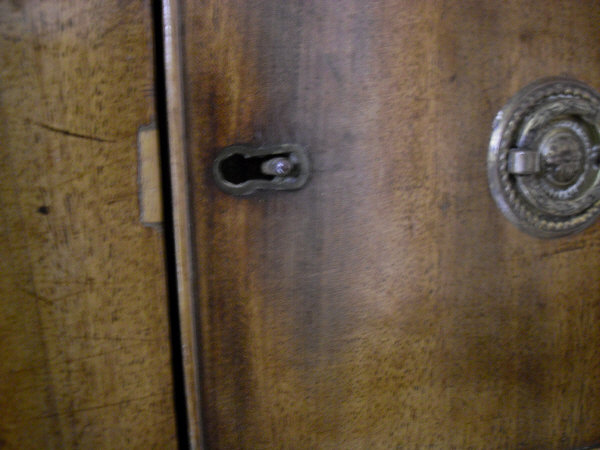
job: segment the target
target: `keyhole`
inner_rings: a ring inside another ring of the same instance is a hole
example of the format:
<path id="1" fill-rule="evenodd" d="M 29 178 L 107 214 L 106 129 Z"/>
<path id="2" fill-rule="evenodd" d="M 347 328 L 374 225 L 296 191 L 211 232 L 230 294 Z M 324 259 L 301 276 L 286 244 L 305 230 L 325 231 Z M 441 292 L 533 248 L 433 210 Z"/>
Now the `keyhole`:
<path id="1" fill-rule="evenodd" d="M 294 144 L 282 144 L 277 146 L 255 148 L 242 145 L 231 146 L 223 149 L 217 154 L 213 165 L 213 176 L 217 185 L 224 191 L 233 195 L 247 195 L 259 190 L 297 190 L 305 184 L 309 175 L 309 162 L 306 149 Z"/>
<path id="2" fill-rule="evenodd" d="M 227 182 L 237 185 L 241 184 L 250 180 L 272 180 L 275 176 L 264 174 L 261 170 L 261 164 L 265 161 L 274 157 L 270 155 L 250 157 L 245 157 L 240 154 L 234 154 L 229 157 L 224 159 L 219 166 L 219 170 L 222 177 Z"/>

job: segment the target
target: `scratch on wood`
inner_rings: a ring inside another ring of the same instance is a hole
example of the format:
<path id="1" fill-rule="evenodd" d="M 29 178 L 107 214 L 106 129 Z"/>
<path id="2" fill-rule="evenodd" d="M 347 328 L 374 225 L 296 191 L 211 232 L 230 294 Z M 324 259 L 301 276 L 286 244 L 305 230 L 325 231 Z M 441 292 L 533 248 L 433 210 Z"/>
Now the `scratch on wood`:
<path id="1" fill-rule="evenodd" d="M 28 295 L 35 299 L 44 303 L 51 306 L 54 302 L 52 300 L 40 295 L 35 292 L 29 290 L 23 289 L 19 289 L 19 291 Z"/>
<path id="2" fill-rule="evenodd" d="M 67 136 L 79 138 L 98 142 L 107 143 L 114 143 L 117 141 L 110 139 L 102 138 L 90 135 L 83 134 L 60 128 L 56 127 L 40 122 L 34 121 L 30 121 L 35 125 L 46 130 L 59 133 Z"/>
<path id="3" fill-rule="evenodd" d="M 138 338 L 126 336 L 125 337 L 103 336 L 92 335 L 86 336 L 73 336 L 69 335 L 57 334 L 46 334 L 50 337 L 67 341 L 72 340 L 104 341 L 125 342 L 147 342 L 156 343 L 158 339 L 142 338 Z"/>
<path id="4" fill-rule="evenodd" d="M 129 399 L 126 399 L 116 402 L 76 409 L 72 409 L 65 411 L 61 411 L 49 414 L 36 416 L 25 419 L 27 420 L 37 420 L 44 419 L 57 416 L 71 416 L 78 413 L 100 409 L 107 408 L 116 407 L 130 403 L 147 399 L 160 396 L 160 393 L 153 393 L 148 395 Z"/>
<path id="5" fill-rule="evenodd" d="M 560 249 L 558 249 L 554 251 L 541 254 L 540 256 L 541 258 L 545 258 L 553 256 L 564 253 L 580 250 L 586 247 L 585 245 L 579 245 L 575 246 L 567 247 Z"/>

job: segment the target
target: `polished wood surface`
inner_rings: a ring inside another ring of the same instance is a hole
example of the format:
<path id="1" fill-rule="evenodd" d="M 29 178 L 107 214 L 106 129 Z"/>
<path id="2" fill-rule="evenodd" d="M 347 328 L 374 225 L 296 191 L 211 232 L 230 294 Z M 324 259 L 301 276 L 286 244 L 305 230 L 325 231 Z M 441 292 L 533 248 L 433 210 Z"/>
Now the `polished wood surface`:
<path id="1" fill-rule="evenodd" d="M 203 436 L 200 389 L 200 354 L 198 338 L 196 291 L 194 271 L 192 225 L 191 212 L 189 206 L 190 199 L 189 172 L 186 143 L 185 110 L 181 21 L 181 12 L 179 0 L 163 0 L 161 4 L 163 49 L 168 138 L 173 230 L 173 243 L 177 275 L 176 279 L 181 347 L 181 352 L 188 433 L 189 437 L 187 443 L 191 449 L 205 448 Z"/>
<path id="2" fill-rule="evenodd" d="M 149 1 L 6 1 L 0 3 L 0 431 L 1 449 L 56 448 L 171 448 L 176 447 L 162 230 L 141 225 L 138 198 L 137 128 L 155 121 L 153 84 L 152 19 Z"/>
<path id="3" fill-rule="evenodd" d="M 487 145 L 494 115 L 517 90 L 541 76 L 571 75 L 600 89 L 600 61 L 597 57 L 600 3 L 592 1 L 325 1 L 185 1 L 181 5 L 187 149 L 196 269 L 204 430 L 208 448 L 570 448 L 600 442 L 600 292 L 598 283 L 600 224 L 570 238 L 539 241 L 516 230 L 498 211 L 488 191 L 486 171 Z M 264 144 L 295 143 L 307 146 L 315 169 L 305 189 L 291 193 L 265 193 L 238 199 L 219 192 L 210 176 L 210 166 L 219 148 L 238 143 Z"/>

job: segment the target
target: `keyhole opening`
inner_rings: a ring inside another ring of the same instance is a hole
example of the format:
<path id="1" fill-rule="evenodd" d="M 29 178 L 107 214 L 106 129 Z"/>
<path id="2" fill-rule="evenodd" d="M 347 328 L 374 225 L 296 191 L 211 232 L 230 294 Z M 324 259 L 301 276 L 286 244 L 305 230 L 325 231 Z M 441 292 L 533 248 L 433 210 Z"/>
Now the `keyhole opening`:
<path id="1" fill-rule="evenodd" d="M 273 155 L 269 155 L 252 157 L 245 157 L 240 154 L 234 154 L 224 159 L 219 165 L 219 172 L 224 180 L 232 184 L 238 185 L 251 180 L 272 180 L 274 176 L 262 173 L 261 168 L 261 164 L 267 160 L 273 158 Z"/>
<path id="2" fill-rule="evenodd" d="M 216 157 L 212 170 L 215 182 L 224 192 L 234 195 L 247 195 L 259 190 L 297 190 L 305 184 L 309 175 L 309 162 L 305 148 L 292 144 L 284 144 L 276 146 L 255 148 L 241 145 L 232 146 L 222 149 Z"/>

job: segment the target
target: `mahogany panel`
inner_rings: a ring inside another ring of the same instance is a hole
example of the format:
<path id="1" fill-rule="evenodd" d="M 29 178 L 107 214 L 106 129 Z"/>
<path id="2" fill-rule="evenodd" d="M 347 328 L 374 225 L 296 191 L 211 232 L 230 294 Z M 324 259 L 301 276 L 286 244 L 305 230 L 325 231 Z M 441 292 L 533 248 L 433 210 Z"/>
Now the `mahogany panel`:
<path id="1" fill-rule="evenodd" d="M 209 448 L 566 448 L 600 442 L 600 328 L 596 326 L 600 313 L 598 281 L 600 224 L 570 238 L 539 240 L 519 232 L 499 213 L 488 191 L 486 171 L 487 144 L 494 115 L 514 92 L 539 77 L 567 74 L 600 88 L 600 62 L 597 55 L 600 3 L 592 1 L 366 1 L 188 0 L 181 3 L 184 94 L 197 297 L 198 338 L 204 434 Z M 209 170 L 218 149 L 237 143 L 260 145 L 295 143 L 308 147 L 314 168 L 307 186 L 299 192 L 263 193 L 238 199 L 218 191 Z"/>

